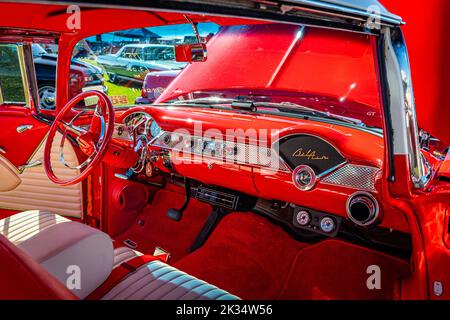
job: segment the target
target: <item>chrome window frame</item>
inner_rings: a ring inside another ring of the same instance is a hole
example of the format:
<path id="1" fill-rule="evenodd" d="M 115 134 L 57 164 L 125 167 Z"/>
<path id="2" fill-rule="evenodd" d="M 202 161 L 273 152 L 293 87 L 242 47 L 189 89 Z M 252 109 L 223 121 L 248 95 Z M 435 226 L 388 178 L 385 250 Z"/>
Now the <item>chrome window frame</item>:
<path id="1" fill-rule="evenodd" d="M 390 158 L 391 156 L 398 155 L 408 156 L 410 175 L 414 189 L 423 189 L 431 178 L 431 169 L 420 149 L 419 134 L 416 112 L 412 79 L 407 49 L 402 31 L 399 27 L 391 29 L 386 27 L 382 29 L 381 53 L 384 64 L 384 70 L 379 70 L 384 73 L 387 91 L 383 90 L 383 95 L 387 95 L 387 100 L 388 106 L 386 110 L 390 114 L 384 117 L 388 128 L 391 128 L 390 136 L 392 140 L 390 145 L 388 144 Z M 390 177 L 392 181 L 395 180 L 395 174 L 392 167 Z M 391 166 L 393 166 L 392 159 L 389 159 Z"/>

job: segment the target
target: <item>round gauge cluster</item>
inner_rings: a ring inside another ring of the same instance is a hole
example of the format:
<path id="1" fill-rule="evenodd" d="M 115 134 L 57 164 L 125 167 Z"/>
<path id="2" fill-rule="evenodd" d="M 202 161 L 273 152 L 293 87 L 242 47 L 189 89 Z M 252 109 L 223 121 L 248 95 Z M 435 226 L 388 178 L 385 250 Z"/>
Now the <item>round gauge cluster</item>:
<path id="1" fill-rule="evenodd" d="M 340 217 L 336 216 L 323 212 L 307 208 L 296 207 L 293 219 L 293 223 L 296 228 L 304 229 L 313 232 L 332 237 L 335 237 L 339 231 L 340 224 L 342 219 Z"/>

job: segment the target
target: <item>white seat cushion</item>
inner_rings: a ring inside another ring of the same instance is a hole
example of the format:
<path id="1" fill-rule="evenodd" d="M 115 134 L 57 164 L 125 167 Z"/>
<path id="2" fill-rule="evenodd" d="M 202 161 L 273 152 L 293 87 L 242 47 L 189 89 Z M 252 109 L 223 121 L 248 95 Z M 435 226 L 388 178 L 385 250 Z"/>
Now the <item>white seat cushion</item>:
<path id="1" fill-rule="evenodd" d="M 126 262 L 136 257 L 144 255 L 142 253 L 132 249 L 128 247 L 119 247 L 114 250 L 114 261 L 113 268 L 117 267 L 121 264 Z"/>
<path id="2" fill-rule="evenodd" d="M 239 298 L 227 292 L 183 272 L 158 260 L 154 260 L 140 267 L 134 272 L 132 272 L 106 294 L 102 298 L 102 300 L 235 300 Z M 133 258 L 142 254 L 126 247 L 115 249 L 116 259 L 116 266 Z"/>
<path id="3" fill-rule="evenodd" d="M 20 213 L 4 219 L 0 221 L 0 233 L 39 263 L 65 285 L 73 272 L 74 265 L 80 272 L 80 287 L 68 287 L 74 294 L 83 299 L 105 281 L 112 269 L 114 257 L 112 241 L 107 234 L 83 224 L 75 222 L 50 212 L 35 210 Z"/>
<path id="4" fill-rule="evenodd" d="M 71 274 L 67 272 L 69 266 L 77 266 L 81 272 L 80 276 L 81 284 L 80 288 L 68 288 L 77 296 L 82 299 L 86 297 L 101 285 L 108 278 L 113 268 L 143 254 L 127 247 L 113 248 L 112 241 L 108 235 L 96 229 L 49 212 L 35 210 L 20 213 L 4 219 L 0 221 L 0 233 L 39 263 L 65 286 Z M 151 261 L 128 275 L 106 294 L 102 299 L 135 299 L 160 300 L 233 299 L 238 298 L 218 288 L 159 261 Z"/>

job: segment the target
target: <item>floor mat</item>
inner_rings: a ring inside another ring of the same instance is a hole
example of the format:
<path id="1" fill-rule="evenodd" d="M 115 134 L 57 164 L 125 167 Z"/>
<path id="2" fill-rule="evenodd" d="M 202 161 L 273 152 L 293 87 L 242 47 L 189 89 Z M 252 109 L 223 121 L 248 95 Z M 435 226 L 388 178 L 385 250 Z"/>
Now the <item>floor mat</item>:
<path id="1" fill-rule="evenodd" d="M 233 213 L 224 218 L 203 247 L 178 262 L 174 266 L 190 274 L 217 286 L 244 299 L 272 299 L 277 297 L 289 272 L 291 265 L 294 261 L 298 250 L 306 245 L 293 240 L 282 228 L 275 225 L 268 220 L 253 213 Z"/>
<path id="2" fill-rule="evenodd" d="M 292 266 L 291 271 L 278 299 L 285 299 L 344 300 L 387 300 L 400 299 L 399 280 L 409 276 L 410 272 L 409 263 L 373 250 L 337 240 L 330 239 L 308 247 L 301 250 Z"/>
<path id="3" fill-rule="evenodd" d="M 341 241 L 331 239 L 315 244 L 306 244 L 295 241 L 281 228 L 262 217 L 252 213 L 233 213 L 223 219 L 204 246 L 179 261 L 174 266 L 186 272 L 221 288 L 244 299 L 260 300 L 273 299 L 388 299 L 398 298 L 399 280 L 408 276 L 409 266 L 406 262 L 372 250 Z M 378 266 L 382 273 L 379 291 L 368 288 L 367 282 L 370 276 L 368 272 L 370 266 Z"/>
<path id="4" fill-rule="evenodd" d="M 137 220 L 142 220 L 146 223 L 142 226 L 135 221 L 130 229 L 115 238 L 115 240 L 121 243 L 128 238 L 138 244 L 137 250 L 145 254 L 153 254 L 155 247 L 158 246 L 170 252 L 172 256 L 170 263 L 173 263 L 185 256 L 205 223 L 212 209 L 209 205 L 200 202 L 192 198 L 190 203 L 183 216 L 182 220 L 178 222 L 172 220 L 167 217 L 166 213 L 169 208 L 180 208 L 184 201 L 184 195 L 166 190 L 161 190 L 155 196 L 150 206 L 146 207 Z"/>

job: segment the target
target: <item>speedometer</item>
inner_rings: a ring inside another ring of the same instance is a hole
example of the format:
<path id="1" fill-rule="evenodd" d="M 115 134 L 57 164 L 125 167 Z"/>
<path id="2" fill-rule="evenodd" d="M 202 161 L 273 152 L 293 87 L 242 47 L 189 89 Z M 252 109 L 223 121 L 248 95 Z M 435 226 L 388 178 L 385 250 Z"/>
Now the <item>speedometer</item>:
<path id="1" fill-rule="evenodd" d="M 161 129 L 156 122 L 157 121 L 152 121 L 150 125 L 150 134 L 152 137 L 156 137 L 160 134 L 161 130 Z"/>

